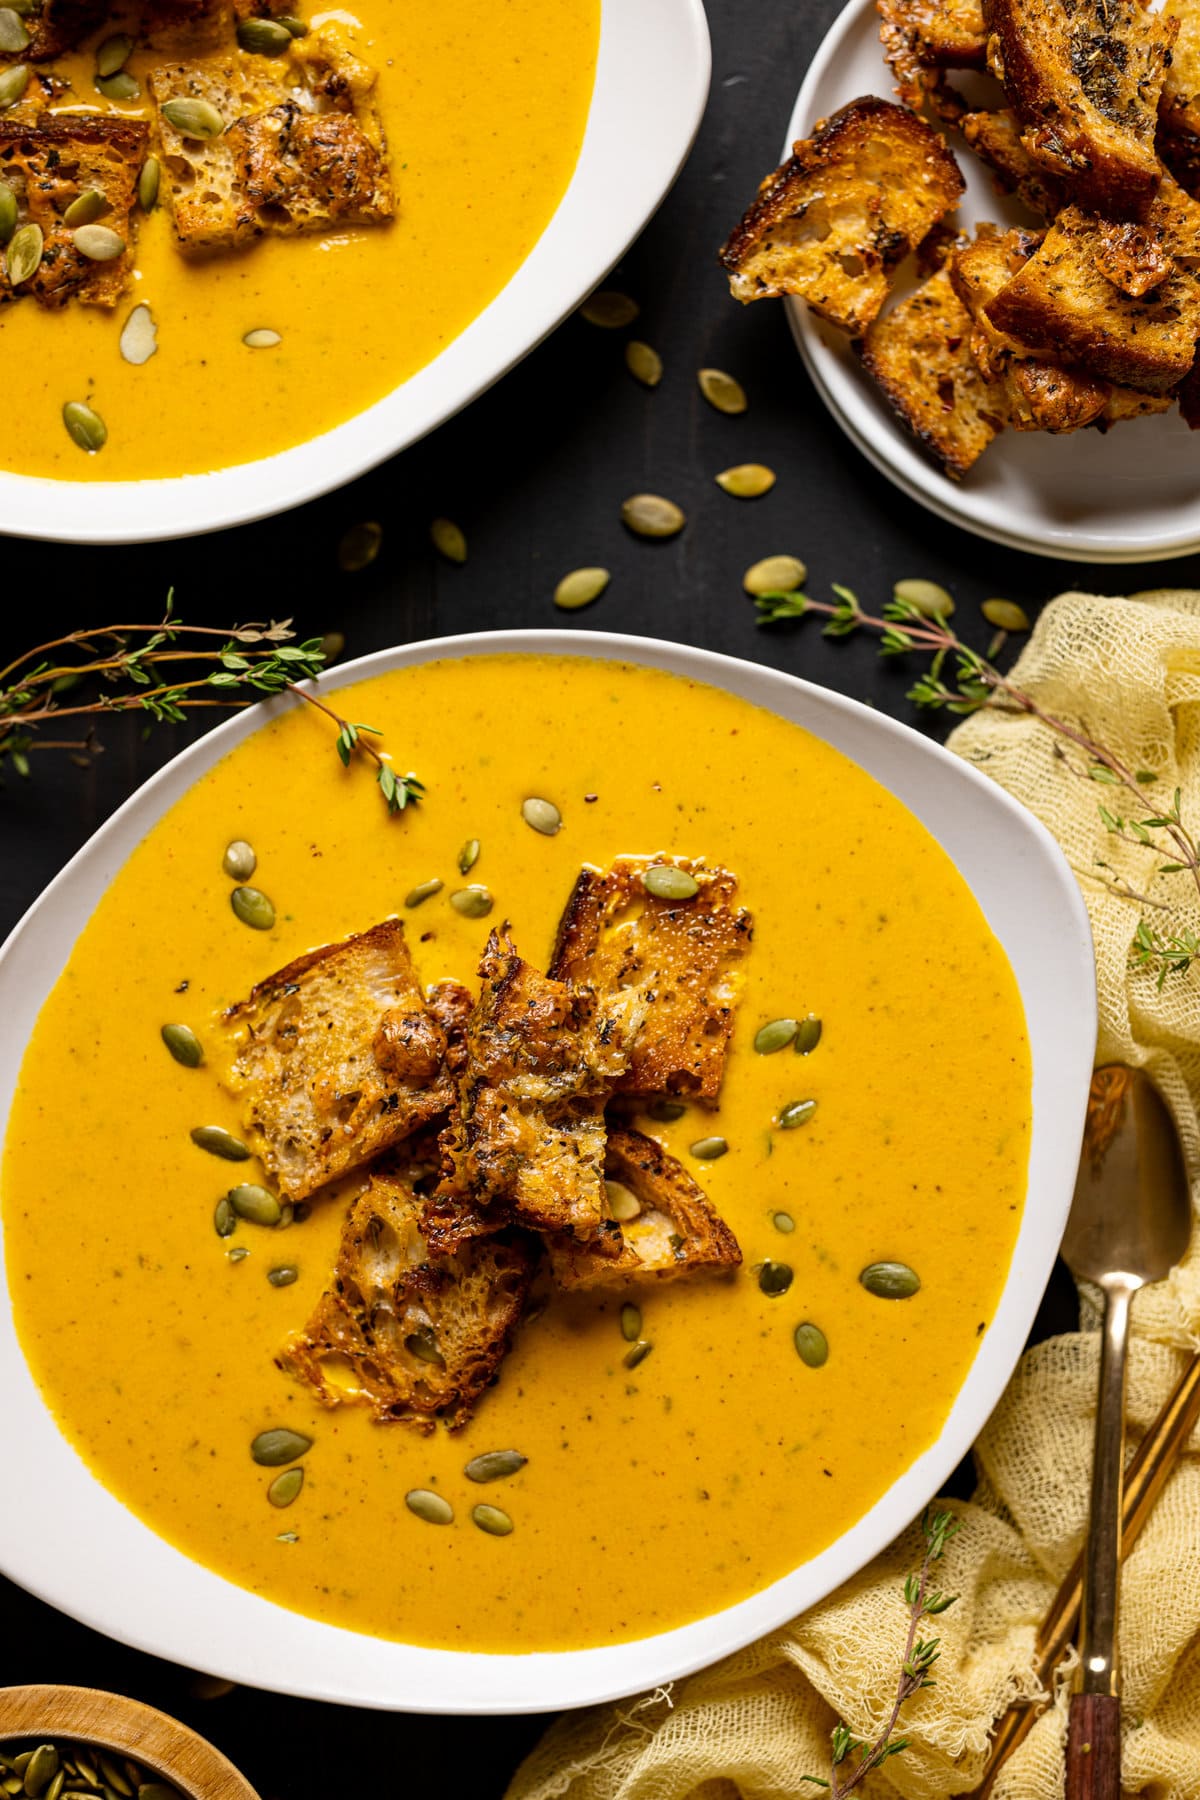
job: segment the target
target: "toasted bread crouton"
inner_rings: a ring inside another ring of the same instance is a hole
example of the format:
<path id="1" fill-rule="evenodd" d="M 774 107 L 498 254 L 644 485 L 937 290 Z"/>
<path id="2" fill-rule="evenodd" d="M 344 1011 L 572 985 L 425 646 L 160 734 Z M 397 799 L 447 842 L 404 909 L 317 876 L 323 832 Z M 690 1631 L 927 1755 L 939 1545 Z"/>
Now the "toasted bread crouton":
<path id="1" fill-rule="evenodd" d="M 616 1082 L 616 1092 L 638 1098 L 671 1093 L 713 1104 L 718 1098 L 740 982 L 739 964 L 751 942 L 752 921 L 748 911 L 735 905 L 738 878 L 729 871 L 683 857 L 619 859 L 606 874 L 588 866 L 582 870 L 561 917 L 550 967 L 554 978 L 589 984 L 612 1009 L 633 1010 L 641 1017 L 627 1069 Z M 698 885 L 698 893 L 690 900 L 660 899 L 647 890 L 644 876 L 653 866 L 683 869 Z"/>
<path id="2" fill-rule="evenodd" d="M 1151 394 L 1127 387 L 1113 386 L 1102 413 L 1093 422 L 1096 428 L 1103 432 L 1113 425 L 1136 417 L 1170 411 L 1178 396 L 1179 390 L 1160 394 Z"/>
<path id="3" fill-rule="evenodd" d="M 875 0 L 880 19 L 880 38 L 884 55 L 896 81 L 896 92 L 905 105 L 919 111 L 925 104 L 931 92 L 930 72 L 948 69 L 983 69 L 986 65 L 986 41 L 981 0 Z"/>
<path id="4" fill-rule="evenodd" d="M 225 1014 L 238 1046 L 231 1081 L 244 1100 L 248 1139 L 286 1198 L 298 1201 L 392 1147 L 450 1106 L 455 1088 L 444 1067 L 446 1041 L 423 996 L 407 950 L 401 921 L 391 918 L 365 932 L 308 953 L 257 985 L 248 999 Z"/>
<path id="5" fill-rule="evenodd" d="M 901 419 L 953 480 L 964 476 L 1005 424 L 1002 399 L 984 380 L 971 354 L 972 318 L 954 288 L 949 267 L 944 267 L 869 329 L 863 344 L 863 363 Z"/>
<path id="6" fill-rule="evenodd" d="M 802 296 L 817 313 L 854 335 L 860 335 L 881 310 L 895 265 L 956 205 L 964 186 L 957 165 L 938 133 L 906 109 L 873 97 L 857 99 L 820 124 L 810 139 L 795 143 L 792 157 L 769 178 L 720 253 L 734 296 L 743 302 L 787 294 Z"/>
<path id="7" fill-rule="evenodd" d="M 398 1176 L 376 1173 L 349 1212 L 331 1281 L 302 1332 L 291 1339 L 277 1360 L 281 1367 L 309 1386 L 324 1405 L 364 1404 L 380 1423 L 405 1422 L 429 1433 L 440 1418 L 454 1431 L 465 1424 L 505 1355 L 532 1279 L 535 1260 L 531 1245 L 518 1234 L 487 1239 L 450 1259 L 433 1258 L 419 1231 L 419 1200 Z"/>
<path id="8" fill-rule="evenodd" d="M 21 15 L 21 22 L 30 40 L 20 51 L 0 51 L 0 68 L 20 62 L 38 64 L 56 60 L 77 46 L 109 17 L 109 9 L 103 0 L 32 0 L 29 10 Z"/>
<path id="9" fill-rule="evenodd" d="M 1137 217 L 1157 189 L 1159 166 L 1154 143 L 1160 92 L 1177 25 L 1175 20 L 1149 11 L 1136 0 L 984 0 L 989 58 L 1020 121 L 1024 147 L 1043 168 L 1069 183 L 1075 201 L 1109 217 Z"/>
<path id="10" fill-rule="evenodd" d="M 17 291 L 10 287 L 6 268 L 0 276 L 0 299 L 31 294 L 47 308 L 59 308 L 71 300 L 112 308 L 128 285 L 133 259 L 134 209 L 137 181 L 149 142 L 149 129 L 141 119 L 67 114 L 43 115 L 29 125 L 0 115 L 0 177 L 17 196 L 19 224 L 35 223 L 43 232 L 43 254 L 36 274 Z M 118 233 L 127 248 L 109 261 L 91 261 L 80 252 L 63 216 L 72 202 L 88 189 L 103 193 L 108 206 L 100 221 Z"/>
<path id="11" fill-rule="evenodd" d="M 1162 235 L 1145 224 L 1100 220 L 1097 224 L 1097 243 L 1093 256 L 1094 265 L 1105 278 L 1127 295 L 1140 298 L 1154 289 L 1174 270 L 1174 259 L 1166 247 Z"/>
<path id="12" fill-rule="evenodd" d="M 706 1270 L 730 1269 L 741 1264 L 739 1244 L 700 1187 L 677 1159 L 669 1155 L 656 1141 L 632 1129 L 611 1130 L 606 1151 L 605 1170 L 609 1209 L 618 1196 L 621 1214 L 622 1255 L 617 1258 L 597 1254 L 587 1246 L 563 1239 L 549 1239 L 551 1269 L 558 1285 L 568 1289 L 620 1285 L 633 1278 L 676 1279 Z"/>
<path id="13" fill-rule="evenodd" d="M 604 1104 L 629 1063 L 629 1047 L 636 1023 L 628 1010 L 620 1021 L 590 990 L 542 975 L 519 956 L 510 940 L 493 930 L 480 966 L 482 990 L 468 1022 L 466 1064 L 459 1081 L 458 1103 L 442 1141 L 448 1171 L 425 1221 L 434 1248 L 451 1248 L 480 1227 L 470 1216 L 594 1239 L 603 1222 Z"/>
<path id="14" fill-rule="evenodd" d="M 965 113 L 958 126 L 969 146 L 995 173 L 1000 192 L 1012 193 L 1037 217 L 1049 221 L 1056 215 L 1066 199 L 1064 184 L 1041 168 L 1022 143 L 1020 126 L 1014 113 L 1009 108 Z"/>
<path id="15" fill-rule="evenodd" d="M 1168 0 L 1163 10 L 1177 20 L 1178 29 L 1162 84 L 1159 106 L 1160 125 L 1169 133 L 1200 139 L 1200 0 Z"/>

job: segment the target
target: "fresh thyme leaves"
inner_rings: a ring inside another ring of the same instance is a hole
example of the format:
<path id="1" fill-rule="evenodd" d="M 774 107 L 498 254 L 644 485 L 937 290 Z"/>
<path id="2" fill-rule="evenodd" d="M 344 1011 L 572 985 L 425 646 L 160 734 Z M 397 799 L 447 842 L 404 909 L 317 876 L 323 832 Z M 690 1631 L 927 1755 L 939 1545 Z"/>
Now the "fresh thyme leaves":
<path id="1" fill-rule="evenodd" d="M 376 780 L 390 814 L 402 811 L 425 793 L 415 774 L 398 775 L 386 754 L 359 734 L 379 737 L 377 728 L 348 722 L 323 701 L 296 684 L 319 677 L 326 663 L 324 641 L 317 638 L 296 642 L 291 619 L 242 625 L 227 630 L 185 624 L 175 613 L 172 592 L 162 620 L 152 625 L 113 625 L 72 632 L 44 643 L 0 669 L 0 778 L 7 768 L 22 778 L 31 775 L 30 755 L 37 750 L 65 750 L 85 765 L 96 747 L 91 725 L 80 739 L 44 736 L 44 727 L 114 713 L 143 712 L 152 723 L 179 723 L 198 708 L 238 708 L 287 691 L 324 713 L 337 727 L 336 752 L 347 766 L 356 755 L 374 766 Z M 83 686 L 87 697 L 70 699 Z"/>
<path id="2" fill-rule="evenodd" d="M 931 1672 L 940 1654 L 940 1638 L 921 1638 L 918 1633 L 924 1619 L 944 1613 L 958 1598 L 930 1586 L 932 1567 L 943 1555 L 947 1541 L 959 1529 L 959 1523 L 949 1511 L 933 1512 L 928 1507 L 920 1520 L 926 1548 L 919 1568 L 908 1575 L 904 1585 L 904 1599 L 909 1611 L 909 1627 L 894 1701 L 883 1728 L 873 1741 L 856 1738 L 845 1724 L 839 1723 L 831 1732 L 830 1776 L 803 1775 L 802 1781 L 827 1790 L 832 1800 L 843 1800 L 862 1784 L 867 1775 L 907 1748 L 909 1740 L 894 1735 L 903 1707 L 917 1692 L 935 1685 Z"/>
<path id="3" fill-rule="evenodd" d="M 851 589 L 834 584 L 834 602 L 817 601 L 802 591 L 774 591 L 754 596 L 759 625 L 771 625 L 815 614 L 826 618 L 823 635 L 842 638 L 863 629 L 876 634 L 882 657 L 928 654 L 930 663 L 907 692 L 917 706 L 965 717 L 987 705 L 1034 716 L 1057 736 L 1056 751 L 1075 775 L 1123 793 L 1097 808 L 1103 828 L 1116 840 L 1142 848 L 1157 859 L 1155 875 L 1189 875 L 1200 896 L 1200 839 L 1181 817 L 1181 793 L 1176 788 L 1170 805 L 1149 812 L 1145 790 L 1159 782 L 1153 770 L 1130 767 L 1082 728 L 1049 713 L 991 662 L 1008 638 L 1004 631 L 995 634 L 986 657 L 964 642 L 942 616 L 930 616 L 902 599 L 892 598 L 877 616 L 865 612 Z M 1200 958 L 1200 936 L 1188 929 L 1164 929 L 1142 917 L 1134 933 L 1129 958 L 1136 968 L 1155 974 L 1160 990 L 1170 975 L 1185 975 Z M 1112 865 L 1097 857 L 1098 877 L 1120 898 L 1160 910 L 1164 904 L 1135 889 Z"/>

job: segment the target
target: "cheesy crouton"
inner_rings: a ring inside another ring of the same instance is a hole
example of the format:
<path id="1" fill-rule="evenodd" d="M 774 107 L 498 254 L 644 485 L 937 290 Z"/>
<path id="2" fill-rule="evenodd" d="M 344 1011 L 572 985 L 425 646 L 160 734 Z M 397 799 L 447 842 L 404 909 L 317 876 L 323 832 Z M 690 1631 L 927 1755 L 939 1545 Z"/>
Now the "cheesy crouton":
<path id="1" fill-rule="evenodd" d="M 16 291 L 10 287 L 6 268 L 0 276 L 0 298 L 30 294 L 46 307 L 59 308 L 71 300 L 112 308 L 128 285 L 133 260 L 134 206 L 138 178 L 149 144 L 148 126 L 139 119 L 66 114 L 43 115 L 30 124 L 0 115 L 0 178 L 17 196 L 19 224 L 36 224 L 43 233 L 42 259 L 36 273 Z M 90 189 L 103 194 L 107 208 L 97 221 L 114 230 L 127 246 L 120 255 L 107 261 L 92 261 L 80 252 L 63 216 L 74 200 Z"/>
<path id="2" fill-rule="evenodd" d="M 958 124 L 969 147 L 994 171 L 1000 191 L 1014 194 L 1034 214 L 1047 221 L 1055 216 L 1065 200 L 1064 183 L 1041 167 L 1023 145 L 1019 122 L 1010 108 L 965 113 Z"/>
<path id="3" fill-rule="evenodd" d="M 936 83 L 930 81 L 931 73 L 947 69 L 983 69 L 986 65 L 986 41 L 981 0 L 875 0 L 880 19 L 880 38 L 884 55 L 896 81 L 896 92 L 903 103 L 919 111 L 929 99 Z"/>
<path id="4" fill-rule="evenodd" d="M 287 1199 L 299 1200 L 396 1145 L 450 1106 L 455 1088 L 444 1066 L 446 1039 L 419 986 L 399 920 L 390 919 L 365 932 L 308 953 L 256 986 L 248 999 L 225 1014 L 237 1046 L 231 1082 L 244 1101 L 248 1140 Z"/>

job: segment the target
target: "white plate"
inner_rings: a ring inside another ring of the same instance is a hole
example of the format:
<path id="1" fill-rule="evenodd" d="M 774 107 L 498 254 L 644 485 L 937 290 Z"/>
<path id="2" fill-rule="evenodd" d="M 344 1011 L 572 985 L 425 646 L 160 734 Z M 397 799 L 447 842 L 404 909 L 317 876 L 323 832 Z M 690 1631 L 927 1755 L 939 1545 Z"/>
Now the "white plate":
<path id="1" fill-rule="evenodd" d="M 1106 435 L 1089 429 L 1066 436 L 1006 431 L 997 438 L 961 483 L 948 479 L 913 442 L 862 368 L 846 337 L 817 318 L 801 301 L 788 300 L 790 323 L 809 373 L 834 418 L 865 456 L 906 494 L 953 524 L 1008 546 L 1059 559 L 1113 563 L 1164 559 L 1200 550 L 1200 445 L 1176 410 L 1124 423 Z M 828 33 L 807 72 L 789 128 L 785 157 L 795 139 L 808 137 L 816 122 L 857 97 L 874 94 L 895 100 L 891 77 L 881 53 L 874 0 L 851 0 Z M 1030 214 L 995 194 L 990 172 L 953 133 L 950 140 L 968 187 L 957 216 L 968 227 L 985 220 L 1030 224 Z"/>
<path id="2" fill-rule="evenodd" d="M 142 542 L 201 533 L 278 513 L 340 486 L 418 440 L 480 394 L 538 344 L 598 284 L 655 212 L 681 168 L 703 116 L 711 69 L 711 51 L 702 0 L 603 0 L 595 84 L 580 156 L 569 186 L 542 237 L 499 295 L 435 359 L 382 399 L 341 426 L 273 456 L 208 474 L 124 483 L 73 483 L 0 472 L 0 534 L 89 543 Z"/>
<path id="3" fill-rule="evenodd" d="M 382 1641 L 287 1611 L 207 1570 L 155 1535 L 100 1485 L 57 1429 L 24 1362 L 7 1305 L 0 1305 L 0 1374 L 7 1441 L 22 1445 L 22 1467 L 38 1477 L 0 1482 L 0 1566 L 12 1579 L 94 1628 L 155 1654 L 248 1684 L 359 1705 L 449 1713 L 502 1713 L 561 1709 L 623 1695 L 681 1676 L 777 1627 L 852 1576 L 916 1515 L 968 1450 L 1000 1396 L 1025 1341 L 1053 1264 L 1071 1197 L 1096 1031 L 1092 939 L 1077 885 L 1054 841 L 1034 818 L 974 769 L 910 729 L 856 703 L 776 671 L 696 649 L 600 633 L 525 630 L 432 640 L 340 665 L 322 680 L 322 691 L 437 657 L 536 651 L 628 660 L 720 686 L 803 726 L 856 761 L 921 819 L 961 870 L 1010 960 L 1022 995 L 1033 1054 L 1033 1124 L 1027 1200 L 1008 1278 L 991 1324 L 939 1438 L 840 1539 L 767 1589 L 708 1618 L 635 1642 L 586 1650 L 518 1655 L 433 1650 Z M 0 1124 L 7 1118 L 25 1044 L 78 935 L 112 877 L 155 821 L 265 716 L 235 717 L 184 752 L 125 803 L 47 889 L 0 951 Z"/>

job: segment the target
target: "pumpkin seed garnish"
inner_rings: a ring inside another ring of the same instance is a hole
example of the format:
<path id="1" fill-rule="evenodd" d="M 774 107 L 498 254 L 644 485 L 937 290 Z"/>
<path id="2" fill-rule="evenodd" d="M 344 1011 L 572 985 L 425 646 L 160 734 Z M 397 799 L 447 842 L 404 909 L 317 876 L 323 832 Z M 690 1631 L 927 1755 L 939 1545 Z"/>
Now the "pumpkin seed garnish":
<path id="1" fill-rule="evenodd" d="M 554 836 L 562 826 L 562 816 L 557 806 L 543 798 L 531 797 L 522 802 L 521 813 L 526 824 L 542 835 Z"/>
<path id="2" fill-rule="evenodd" d="M 242 341 L 245 346 L 254 349 L 276 348 L 283 340 L 280 333 L 270 328 L 261 327 L 249 330 L 243 336 Z M 354 566 L 359 567 L 366 566 L 363 562 Z M 349 566 L 343 562 L 344 568 Z M 373 560 L 369 556 L 367 561 Z"/>
<path id="3" fill-rule="evenodd" d="M 41 263 L 44 241 L 42 230 L 37 224 L 27 223 L 15 231 L 8 245 L 6 265 L 9 282 L 14 288 L 24 283 L 34 275 Z"/>
<path id="4" fill-rule="evenodd" d="M 341 539 L 338 550 L 339 567 L 345 572 L 351 573 L 360 571 L 374 562 L 380 550 L 383 534 L 382 526 L 376 521 L 363 521 L 349 528 Z"/>
<path id="5" fill-rule="evenodd" d="M 631 297 L 617 290 L 603 289 L 592 294 L 579 308 L 580 315 L 586 322 L 603 329 L 621 329 L 632 323 L 639 314 L 639 306 Z"/>
<path id="6" fill-rule="evenodd" d="M 219 1238 L 227 1238 L 233 1234 L 237 1225 L 237 1215 L 227 1194 L 217 1201 L 214 1211 L 214 1228 Z"/>
<path id="7" fill-rule="evenodd" d="M 26 48 L 31 41 L 29 33 L 23 24 L 21 18 L 12 7 L 0 7 L 0 52 L 9 53 L 18 53 Z"/>
<path id="8" fill-rule="evenodd" d="M 139 367 L 147 363 L 157 350 L 157 330 L 149 305 L 142 303 L 133 308 L 122 330 L 119 341 L 119 348 L 122 358 L 132 366 Z"/>
<path id="9" fill-rule="evenodd" d="M 428 1523 L 440 1525 L 448 1525 L 453 1521 L 454 1516 L 452 1507 L 444 1497 L 430 1490 L 418 1488 L 409 1491 L 405 1496 L 405 1503 L 417 1517 Z"/>
<path id="10" fill-rule="evenodd" d="M 283 1471 L 270 1482 L 267 1489 L 267 1496 L 270 1504 L 277 1508 L 286 1508 L 296 1500 L 304 1484 L 305 1474 L 303 1468 L 293 1467 Z"/>
<path id="11" fill-rule="evenodd" d="M 643 883 L 647 891 L 656 898 L 675 901 L 685 901 L 695 898 L 699 891 L 699 884 L 691 874 L 685 870 L 672 865 L 656 864 L 646 869 L 643 876 Z"/>
<path id="12" fill-rule="evenodd" d="M 726 1139 L 719 1136 L 710 1136 L 695 1141 L 689 1147 L 689 1153 L 699 1161 L 713 1161 L 726 1154 L 729 1147 Z"/>
<path id="13" fill-rule="evenodd" d="M 299 1271 L 295 1265 L 285 1265 L 274 1265 L 267 1272 L 267 1280 L 274 1288 L 282 1288 L 293 1284 L 298 1278 Z"/>
<path id="14" fill-rule="evenodd" d="M 726 372 L 710 368 L 704 368 L 698 371 L 698 381 L 702 395 L 716 410 L 729 415 L 743 414 L 747 409 L 748 403 L 746 394 L 740 383 Z"/>
<path id="15" fill-rule="evenodd" d="M 494 904 L 494 899 L 488 888 L 479 884 L 473 884 L 463 889 L 457 890 L 450 895 L 450 903 L 461 916 L 472 919 L 480 919 L 490 913 Z"/>
<path id="16" fill-rule="evenodd" d="M 821 1041 L 823 1027 L 821 1019 L 815 1015 L 809 1014 L 799 1022 L 796 1035 L 795 1049 L 798 1054 L 807 1055 L 812 1053 Z"/>
<path id="17" fill-rule="evenodd" d="M 236 36 L 241 48 L 251 53 L 266 56 L 276 56 L 289 49 L 292 41 L 292 35 L 287 27 L 272 19 L 250 17 L 239 20 Z"/>
<path id="18" fill-rule="evenodd" d="M 186 1067 L 195 1068 L 201 1065 L 204 1059 L 201 1043 L 192 1029 L 184 1024 L 168 1024 L 161 1027 L 160 1036 L 175 1061 Z"/>
<path id="19" fill-rule="evenodd" d="M 257 864 L 256 854 L 252 846 L 244 840 L 233 840 L 227 845 L 222 858 L 222 870 L 225 875 L 240 883 L 244 883 L 255 871 Z"/>
<path id="20" fill-rule="evenodd" d="M 621 1224 L 640 1216 L 642 1208 L 637 1198 L 627 1186 L 614 1180 L 606 1180 L 604 1184 L 606 1199 L 609 1215 Z"/>
<path id="21" fill-rule="evenodd" d="M 107 441 L 107 429 L 102 418 L 91 408 L 82 402 L 68 402 L 63 407 L 62 414 L 65 427 L 73 442 L 88 454 L 98 453 Z"/>
<path id="22" fill-rule="evenodd" d="M 284 1230 L 293 1224 L 295 1216 L 295 1209 L 292 1202 L 286 1200 L 281 1206 L 277 1230 Z"/>
<path id="23" fill-rule="evenodd" d="M 129 102 L 141 97 L 140 83 L 128 70 L 121 70 L 109 77 L 96 77 L 95 87 L 105 98 L 119 102 Z"/>
<path id="24" fill-rule="evenodd" d="M 247 1146 L 222 1127 L 211 1125 L 192 1128 L 190 1133 L 191 1141 L 203 1150 L 229 1161 L 244 1161 L 250 1158 L 251 1152 Z"/>
<path id="25" fill-rule="evenodd" d="M 506 1536 L 513 1532 L 513 1521 L 507 1513 L 496 1507 L 482 1502 L 472 1509 L 472 1521 L 482 1530 L 492 1536 Z"/>
<path id="26" fill-rule="evenodd" d="M 7 245 L 16 228 L 19 212 L 16 195 L 7 184 L 0 182 L 0 246 Z"/>
<path id="27" fill-rule="evenodd" d="M 777 478 L 775 472 L 766 465 L 748 463 L 731 467 L 719 473 L 715 478 L 717 484 L 727 493 L 735 497 L 747 499 L 763 496 L 774 486 Z"/>
<path id="28" fill-rule="evenodd" d="M 278 1225 L 282 1212 L 279 1202 L 267 1189 L 258 1184 L 246 1183 L 237 1186 L 229 1191 L 228 1198 L 238 1216 L 250 1222 L 269 1227 Z"/>
<path id="29" fill-rule="evenodd" d="M 63 215 L 63 222 L 70 230 L 92 223 L 110 209 L 110 204 L 105 194 L 99 189 L 91 188 L 82 191 L 66 209 Z"/>
<path id="30" fill-rule="evenodd" d="M 441 890 L 444 884 L 439 878 L 434 877 L 420 884 L 409 891 L 404 900 L 404 904 L 407 909 L 414 909 Z"/>
<path id="31" fill-rule="evenodd" d="M 869 1265 L 860 1272 L 859 1280 L 866 1290 L 877 1297 L 895 1299 L 911 1297 L 919 1291 L 921 1285 L 919 1277 L 911 1267 L 899 1261 L 879 1261 Z"/>
<path id="32" fill-rule="evenodd" d="M 748 568 L 743 577 L 743 588 L 746 593 L 755 597 L 770 593 L 795 591 L 802 588 L 807 578 L 807 566 L 800 560 L 788 554 L 778 554 L 763 559 Z"/>
<path id="33" fill-rule="evenodd" d="M 144 212 L 149 213 L 154 210 L 157 203 L 160 182 L 161 168 L 158 158 L 150 155 L 143 165 L 139 175 L 137 192 L 139 204 Z"/>
<path id="34" fill-rule="evenodd" d="M 635 1303 L 629 1302 L 622 1305 L 620 1312 L 620 1327 L 623 1338 L 631 1343 L 640 1339 L 642 1324 L 642 1311 Z"/>
<path id="35" fill-rule="evenodd" d="M 526 1465 L 528 1459 L 521 1453 L 511 1449 L 482 1453 L 465 1464 L 464 1472 L 467 1478 L 477 1483 L 486 1483 L 513 1475 Z"/>
<path id="36" fill-rule="evenodd" d="M 671 1123 L 683 1117 L 687 1110 L 686 1103 L 665 1099 L 660 1099 L 653 1102 L 646 1110 L 647 1116 L 658 1122 Z"/>
<path id="37" fill-rule="evenodd" d="M 648 344 L 640 340 L 631 340 L 625 345 L 624 358 L 627 369 L 633 377 L 643 385 L 653 388 L 660 384 L 663 374 L 663 364 L 661 356 Z"/>
<path id="38" fill-rule="evenodd" d="M 34 1750 L 24 1770 L 24 1794 L 30 1796 L 38 1796 L 59 1771 L 59 1752 L 53 1744 L 41 1744 Z"/>
<path id="39" fill-rule="evenodd" d="M 776 1230 L 782 1234 L 787 1235 L 793 1233 L 795 1229 L 795 1223 L 793 1217 L 785 1211 L 777 1211 L 772 1216 L 772 1222 Z"/>
<path id="40" fill-rule="evenodd" d="M 950 617 L 955 610 L 955 603 L 949 592 L 941 585 L 925 579 L 912 578 L 898 581 L 893 588 L 893 599 L 897 602 L 907 604 L 923 615 L 943 619 Z"/>
<path id="41" fill-rule="evenodd" d="M 200 98 L 181 97 L 168 100 L 161 107 L 161 114 L 181 137 L 199 140 L 211 140 L 223 134 L 226 128 L 226 122 L 218 110 L 208 102 Z"/>
<path id="42" fill-rule="evenodd" d="M 84 225 L 72 232 L 72 240 L 79 253 L 91 261 L 104 262 L 114 260 L 126 250 L 125 240 L 112 228 L 99 224 Z"/>
<path id="43" fill-rule="evenodd" d="M 582 567 L 570 572 L 561 579 L 555 588 L 553 599 L 555 606 L 562 610 L 579 610 L 595 601 L 606 589 L 611 579 L 609 570 L 599 567 Z"/>
<path id="44" fill-rule="evenodd" d="M 232 890 L 230 900 L 233 911 L 240 921 L 255 930 L 269 930 L 273 928 L 276 918 L 274 905 L 266 895 L 256 888 L 240 884 Z"/>
<path id="45" fill-rule="evenodd" d="M 304 1434 L 288 1428 L 270 1428 L 260 1433 L 251 1442 L 250 1453 L 254 1461 L 261 1466 L 278 1467 L 299 1461 L 312 1446 L 313 1440 Z"/>
<path id="46" fill-rule="evenodd" d="M 681 508 L 669 499 L 659 495 L 643 493 L 631 496 L 622 505 L 621 518 L 626 527 L 635 534 L 644 537 L 662 539 L 672 537 L 682 530 L 686 522 L 686 517 Z"/>
<path id="47" fill-rule="evenodd" d="M 299 39 L 308 35 L 308 26 L 299 18 L 293 15 L 278 15 L 277 22 L 285 27 L 293 39 Z"/>
<path id="48" fill-rule="evenodd" d="M 133 39 L 125 33 L 114 33 L 101 42 L 96 52 L 95 63 L 97 74 L 101 77 L 109 77 L 123 69 L 134 47 Z"/>
<path id="49" fill-rule="evenodd" d="M 791 1266 L 785 1263 L 766 1259 L 760 1267 L 758 1274 L 758 1284 L 762 1293 L 770 1297 L 777 1297 L 787 1292 L 791 1286 L 794 1278 L 794 1272 Z"/>
<path id="50" fill-rule="evenodd" d="M 419 1360 L 438 1367 L 445 1367 L 445 1360 L 440 1350 L 434 1330 L 429 1325 L 422 1325 L 406 1336 L 404 1340 L 405 1349 Z"/>
<path id="51" fill-rule="evenodd" d="M 24 94 L 30 78 L 29 65 L 17 64 L 0 73 L 0 111 L 5 111 L 18 103 Z"/>
<path id="52" fill-rule="evenodd" d="M 479 839 L 473 838 L 466 841 L 460 850 L 456 860 L 459 871 L 463 874 L 467 874 L 477 861 L 481 851 L 481 843 Z"/>
<path id="53" fill-rule="evenodd" d="M 822 1367 L 828 1359 L 829 1347 L 825 1333 L 817 1326 L 809 1322 L 803 1322 L 796 1327 L 794 1334 L 794 1344 L 800 1358 L 809 1367 L 815 1369 Z"/>
<path id="54" fill-rule="evenodd" d="M 754 1051 L 762 1055 L 773 1054 L 783 1049 L 794 1040 L 797 1032 L 797 1020 L 785 1017 L 772 1020 L 762 1025 L 756 1033 L 753 1042 Z"/>
<path id="55" fill-rule="evenodd" d="M 993 598 L 982 602 L 981 611 L 985 619 L 996 628 L 1008 632 L 1025 632 L 1031 630 L 1031 623 L 1023 608 L 1013 602 L 998 598 Z"/>
<path id="56" fill-rule="evenodd" d="M 445 517 L 437 517 L 430 522 L 430 539 L 436 551 L 447 560 L 459 565 L 464 564 L 467 559 L 467 545 L 465 534 L 455 522 Z"/>
<path id="57" fill-rule="evenodd" d="M 236 1246 L 227 1251 L 227 1260 L 231 1263 L 236 1264 L 246 1259 L 250 1253 L 248 1248 L 244 1246 Z"/>
<path id="58" fill-rule="evenodd" d="M 633 1369 L 640 1365 L 652 1352 L 653 1345 L 649 1340 L 640 1339 L 631 1346 L 622 1359 L 625 1367 Z"/>
<path id="59" fill-rule="evenodd" d="M 780 1128 L 788 1130 L 797 1128 L 807 1123 L 815 1113 L 817 1102 L 813 1099 L 805 1099 L 792 1102 L 782 1108 L 779 1112 L 777 1122 Z"/>

